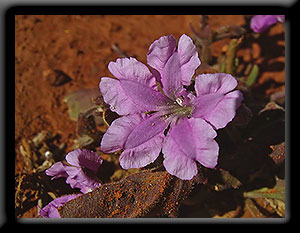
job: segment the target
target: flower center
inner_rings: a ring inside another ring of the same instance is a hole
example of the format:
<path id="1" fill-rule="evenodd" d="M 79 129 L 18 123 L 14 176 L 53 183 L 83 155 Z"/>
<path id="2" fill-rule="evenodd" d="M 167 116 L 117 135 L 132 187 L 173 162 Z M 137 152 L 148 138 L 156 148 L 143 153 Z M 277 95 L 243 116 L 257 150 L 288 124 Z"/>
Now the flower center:
<path id="1" fill-rule="evenodd" d="M 183 104 L 183 101 L 179 98 L 181 97 L 177 98 L 175 102 L 174 103 L 174 104 L 173 108 L 170 109 L 172 114 L 176 114 L 174 115 L 181 117 L 190 116 L 192 114 L 193 108 L 192 106 Z"/>
<path id="2" fill-rule="evenodd" d="M 187 116 L 188 117 L 192 114 L 193 108 L 193 107 L 190 103 L 188 98 L 183 96 L 180 96 L 174 100 L 170 100 L 170 101 L 167 105 L 162 108 L 160 112 L 162 113 L 162 118 L 165 120 L 169 119 L 169 120 L 182 118 Z"/>

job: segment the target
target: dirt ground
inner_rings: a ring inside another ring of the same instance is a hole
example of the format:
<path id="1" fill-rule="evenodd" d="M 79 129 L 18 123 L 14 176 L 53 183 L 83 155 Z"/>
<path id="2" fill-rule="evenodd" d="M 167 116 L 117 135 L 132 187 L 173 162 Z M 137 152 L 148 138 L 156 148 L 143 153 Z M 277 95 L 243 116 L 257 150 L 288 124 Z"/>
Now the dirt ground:
<path id="1" fill-rule="evenodd" d="M 201 21 L 201 15 L 121 15 L 106 15 L 92 16 L 70 15 L 66 16 L 18 15 L 15 19 L 15 166 L 15 175 L 24 173 L 26 162 L 20 152 L 20 147 L 22 140 L 32 138 L 43 130 L 48 131 L 58 136 L 58 144 L 65 143 L 65 151 L 70 151 L 73 141 L 76 137 L 76 122 L 70 119 L 67 106 L 63 101 L 64 97 L 75 90 L 83 88 L 97 88 L 101 76 L 111 76 L 107 67 L 108 63 L 122 56 L 112 46 L 117 45 L 126 55 L 135 57 L 140 61 L 146 64 L 146 54 L 151 43 L 163 35 L 173 34 L 177 40 L 183 33 L 192 36 L 190 24 L 197 30 Z M 238 72 L 244 70 L 247 63 L 251 61 L 259 66 L 259 77 L 254 86 L 263 98 L 268 98 L 273 94 L 285 89 L 285 41 L 283 24 L 276 24 L 267 33 L 257 38 L 244 42 L 237 52 L 239 63 Z M 213 30 L 221 26 L 238 25 L 245 25 L 245 15 L 208 15 L 208 22 Z M 231 39 L 227 38 L 212 44 L 212 55 L 216 60 Z M 37 208 L 33 207 L 17 217 L 35 217 Z"/>

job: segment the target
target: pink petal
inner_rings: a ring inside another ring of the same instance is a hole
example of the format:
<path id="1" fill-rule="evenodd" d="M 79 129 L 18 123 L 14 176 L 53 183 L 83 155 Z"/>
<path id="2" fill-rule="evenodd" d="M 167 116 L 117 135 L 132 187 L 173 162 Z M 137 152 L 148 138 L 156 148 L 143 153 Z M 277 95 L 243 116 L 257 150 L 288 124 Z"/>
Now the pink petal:
<path id="1" fill-rule="evenodd" d="M 59 212 L 58 212 L 57 208 L 56 208 L 52 206 L 50 206 L 49 209 L 48 218 L 60 218 Z"/>
<path id="2" fill-rule="evenodd" d="M 136 126 L 129 134 L 124 146 L 124 149 L 131 149 L 139 146 L 150 140 L 164 131 L 167 127 L 169 123 L 168 121 L 163 120 L 163 119 L 160 114 L 155 114 L 150 117 L 144 119 L 143 121 L 136 125 Z"/>
<path id="3" fill-rule="evenodd" d="M 203 117 L 203 119 L 207 120 L 209 122 L 217 129 L 219 129 L 225 127 L 234 117 L 236 113 L 236 111 L 240 105 L 243 99 L 242 93 L 240 91 L 236 90 L 225 95 L 223 99 L 218 103 L 212 111 Z"/>
<path id="4" fill-rule="evenodd" d="M 155 41 L 150 45 L 149 50 L 147 54 L 147 63 L 161 74 L 168 60 L 175 51 L 176 49 L 176 42 L 175 38 L 171 35 L 169 36 L 164 36 Z"/>
<path id="5" fill-rule="evenodd" d="M 102 77 L 100 84 L 100 89 L 103 96 L 105 102 L 111 105 L 111 110 L 116 112 L 120 115 L 125 115 L 144 112 L 157 110 L 161 105 L 165 104 L 168 100 L 163 94 L 156 90 L 142 83 L 130 80 L 119 80 L 108 78 Z"/>
<path id="6" fill-rule="evenodd" d="M 219 147 L 216 141 L 209 138 L 205 140 L 203 140 L 199 143 L 201 146 L 200 152 L 197 156 L 196 159 L 199 163 L 208 168 L 215 168 L 216 164 L 217 166 L 218 159 L 218 155 Z"/>
<path id="7" fill-rule="evenodd" d="M 144 112 L 158 110 L 159 106 L 161 106 L 165 104 L 168 100 L 162 93 L 151 88 L 150 87 L 140 83 L 127 80 L 121 80 L 120 82 L 123 89 L 127 95 L 136 106 L 138 106 L 140 110 Z"/>
<path id="8" fill-rule="evenodd" d="M 120 81 L 116 79 L 104 77 L 102 77 L 101 80 L 99 87 L 103 97 L 104 101 L 111 106 L 111 110 L 118 113 L 120 115 L 126 115 L 141 112 L 140 108 L 131 100 L 125 91 L 121 86 Z"/>
<path id="9" fill-rule="evenodd" d="M 96 179 L 85 174 L 85 173 L 82 169 L 77 167 L 73 167 L 69 166 L 67 170 L 69 177 L 67 177 L 66 182 L 67 183 L 72 187 L 70 188 L 78 188 L 80 189 L 82 193 L 86 193 L 102 185 L 98 182 L 97 181 Z M 93 174 L 94 176 L 96 175 L 94 174 Z"/>
<path id="10" fill-rule="evenodd" d="M 177 94 L 181 91 L 183 87 L 181 81 L 181 66 L 179 58 L 179 54 L 176 52 L 174 52 L 169 59 L 166 64 L 162 72 L 161 73 L 162 78 L 161 79 L 162 84 L 164 93 L 170 98 L 175 100 L 177 96 Z"/>
<path id="11" fill-rule="evenodd" d="M 120 164 L 125 169 L 142 167 L 154 161 L 158 156 L 162 147 L 163 137 L 163 132 L 168 126 L 169 122 L 163 120 L 161 116 L 155 114 L 149 117 L 145 115 L 136 114 L 134 115 L 124 116 L 115 120 L 102 138 L 101 146 L 101 150 L 108 153 L 123 149 L 124 150 L 120 157 Z"/>
<path id="12" fill-rule="evenodd" d="M 86 168 L 87 168 L 95 173 L 96 173 L 98 169 L 102 163 L 103 160 L 101 159 L 100 155 L 93 151 L 85 149 L 81 149 L 81 153 L 80 153 L 78 158 L 80 166 Z"/>
<path id="13" fill-rule="evenodd" d="M 195 109 L 193 110 L 192 117 L 201 118 L 207 121 L 217 129 L 223 128 L 235 117 L 236 111 L 240 105 L 243 99 L 241 91 L 236 90 L 227 94 L 222 94 L 214 93 L 200 96 L 193 100 Z"/>
<path id="14" fill-rule="evenodd" d="M 162 152 L 163 152 L 165 158 L 163 162 L 164 166 L 165 167 L 167 172 L 181 179 L 185 180 L 189 180 L 193 178 L 197 173 L 197 166 L 195 160 L 194 160 L 190 158 L 181 150 L 180 150 L 179 146 L 171 136 L 167 136 L 164 143 Z"/>
<path id="15" fill-rule="evenodd" d="M 122 80 L 130 80 L 132 81 L 141 83 L 153 88 L 155 86 L 156 86 L 155 78 L 151 72 L 149 70 L 146 65 L 138 61 L 134 58 L 130 57 L 131 58 L 120 58 L 115 61 L 117 62 L 110 62 L 108 66 L 108 68 L 110 71 L 117 79 Z"/>
<path id="16" fill-rule="evenodd" d="M 96 180 L 96 176 L 94 173 L 95 177 L 90 177 L 86 175 L 87 178 L 82 181 L 81 183 L 82 187 L 81 188 L 81 192 L 85 193 L 90 191 L 96 188 L 101 186 L 102 185 L 99 181 L 99 180 L 100 179 Z"/>
<path id="17" fill-rule="evenodd" d="M 192 117 L 203 118 L 207 115 L 212 111 L 213 111 L 218 104 L 222 101 L 225 96 L 224 94 L 214 93 L 210 93 L 212 94 L 207 94 L 199 96 L 192 100 L 194 107 L 193 114 L 192 112 Z"/>
<path id="18" fill-rule="evenodd" d="M 237 81 L 234 77 L 229 74 L 223 73 L 217 73 L 213 74 L 202 74 L 197 76 L 195 80 L 195 88 L 197 96 L 213 93 L 225 94 L 233 90 L 237 85 Z"/>
<path id="19" fill-rule="evenodd" d="M 82 189 L 83 187 L 79 179 L 76 179 L 76 175 L 73 177 L 71 177 L 76 173 L 71 174 L 72 170 L 70 168 L 69 172 L 72 176 L 68 176 L 65 182 L 71 186 L 71 188 L 77 188 Z M 77 173 L 77 174 L 81 172 L 78 169 L 73 171 Z"/>
<path id="20" fill-rule="evenodd" d="M 162 147 L 164 137 L 163 133 L 160 133 L 142 144 L 133 148 L 129 149 L 125 149 L 120 156 L 119 160 L 120 164 L 123 169 L 138 168 L 143 167 L 155 161 L 156 158 L 158 157 Z"/>
<path id="21" fill-rule="evenodd" d="M 50 179 L 55 179 L 61 177 L 66 177 L 68 176 L 65 170 L 66 165 L 61 162 L 56 162 L 58 163 L 54 163 L 50 168 L 45 171 L 46 175 L 49 176 L 54 176 Z"/>
<path id="22" fill-rule="evenodd" d="M 69 164 L 79 168 L 83 168 L 81 167 L 87 168 L 91 170 L 96 173 L 98 169 L 102 162 L 100 155 L 93 151 L 85 149 L 77 149 L 70 152 L 66 155 L 66 160 Z M 65 168 L 68 169 L 68 167 Z"/>
<path id="23" fill-rule="evenodd" d="M 172 36 L 168 36 L 162 37 L 151 45 L 148 52 L 147 57 L 148 64 L 159 72 L 161 76 L 161 82 L 163 83 L 164 89 L 165 94 L 171 98 L 173 98 L 174 92 L 176 93 L 180 91 L 181 85 L 179 85 L 179 82 L 184 85 L 190 85 L 190 82 L 193 75 L 198 66 L 201 64 L 196 47 L 193 43 L 192 39 L 183 33 L 178 42 L 178 51 L 177 56 L 173 57 L 173 61 L 170 61 L 175 52 L 176 48 L 176 39 Z"/>
<path id="24" fill-rule="evenodd" d="M 266 31 L 270 26 L 278 22 L 283 22 L 284 20 L 284 15 L 256 15 L 251 18 L 250 27 L 254 32 L 259 33 Z"/>
<path id="25" fill-rule="evenodd" d="M 72 178 L 72 179 L 82 175 L 84 176 L 83 170 L 79 167 L 71 166 L 67 166 L 66 169 L 66 171 L 69 177 Z"/>
<path id="26" fill-rule="evenodd" d="M 108 67 L 112 74 L 119 79 L 115 79 L 104 77 L 102 78 L 99 86 L 105 102 L 111 105 L 111 110 L 116 112 L 120 115 L 125 115 L 155 110 L 156 106 L 160 104 L 160 101 L 164 102 L 166 99 L 157 89 L 155 78 L 146 66 L 142 63 L 133 58 L 122 58 L 115 61 L 117 62 L 110 62 Z"/>
<path id="27" fill-rule="evenodd" d="M 82 152 L 81 149 L 78 149 L 74 150 L 68 153 L 65 157 L 66 161 L 71 165 L 75 166 L 80 167 L 80 164 L 78 158 Z"/>
<path id="28" fill-rule="evenodd" d="M 178 52 L 180 60 L 181 72 L 181 80 L 183 85 L 185 85 L 189 86 L 192 78 L 195 72 L 195 71 L 199 66 L 201 64 L 196 47 L 190 37 L 184 34 L 180 37 L 180 38 L 178 42 Z"/>
<path id="29" fill-rule="evenodd" d="M 217 164 L 218 152 L 218 144 L 214 140 L 216 133 L 210 125 L 200 118 L 184 118 L 171 128 L 165 140 L 162 150 L 165 158 L 164 165 L 168 172 L 182 179 L 186 179 L 190 180 L 193 176 L 197 174 L 197 169 L 195 161 L 197 161 L 203 165 L 210 168 L 214 168 Z"/>
<path id="30" fill-rule="evenodd" d="M 60 218 L 59 212 L 58 212 L 57 208 L 61 206 L 65 203 L 71 200 L 76 198 L 77 197 L 83 195 L 81 194 L 69 194 L 71 195 L 67 195 L 59 197 L 55 199 L 49 203 L 44 207 L 40 210 L 40 216 L 44 217 L 45 218 Z"/>
<path id="31" fill-rule="evenodd" d="M 195 109 L 193 110 L 192 117 L 200 118 L 204 119 L 213 125 L 217 129 L 225 127 L 234 117 L 237 109 L 241 103 L 243 99 L 241 91 L 236 91 L 230 92 L 237 86 L 237 82 L 235 78 L 228 74 L 223 74 L 220 73 L 216 74 L 206 74 L 200 75 L 196 78 L 195 85 L 195 89 L 198 97 L 192 100 L 194 105 Z"/>
<path id="32" fill-rule="evenodd" d="M 104 135 L 101 142 L 101 150 L 106 153 L 110 153 L 123 149 L 125 143 L 129 135 L 136 126 L 137 125 L 144 120 L 145 116 L 145 114 L 134 114 L 132 115 L 124 116 L 114 120 Z"/>

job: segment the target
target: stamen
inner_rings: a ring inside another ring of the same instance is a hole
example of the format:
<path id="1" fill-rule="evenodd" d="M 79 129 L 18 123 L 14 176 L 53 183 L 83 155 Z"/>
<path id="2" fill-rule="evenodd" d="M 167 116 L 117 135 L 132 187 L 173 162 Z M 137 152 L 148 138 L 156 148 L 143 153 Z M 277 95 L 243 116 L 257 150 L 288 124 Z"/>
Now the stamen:
<path id="1" fill-rule="evenodd" d="M 169 120 L 170 122 L 174 120 L 175 119 L 184 117 L 189 116 L 192 114 L 193 108 L 188 102 L 183 95 L 180 95 L 179 97 L 174 100 L 167 103 L 166 105 L 162 106 L 159 112 L 161 112 L 162 113 L 161 118 L 163 120 Z"/>
<path id="2" fill-rule="evenodd" d="M 182 104 L 184 99 L 183 96 L 181 96 L 176 99 L 176 103 L 181 106 L 184 106 Z"/>

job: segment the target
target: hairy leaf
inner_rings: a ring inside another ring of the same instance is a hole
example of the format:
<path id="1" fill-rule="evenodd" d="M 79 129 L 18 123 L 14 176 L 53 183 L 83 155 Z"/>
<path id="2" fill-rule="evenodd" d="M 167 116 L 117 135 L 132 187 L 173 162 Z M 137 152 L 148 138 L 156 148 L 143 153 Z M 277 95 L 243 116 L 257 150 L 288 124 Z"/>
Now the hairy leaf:
<path id="1" fill-rule="evenodd" d="M 126 177 L 120 181 L 111 183 L 105 184 L 89 193 L 68 202 L 58 209 L 62 218 L 110 218 L 114 217 L 119 218 L 126 218 L 145 217 L 162 216 L 175 217 L 177 214 L 179 206 L 182 200 L 186 198 L 194 183 L 202 182 L 202 178 L 198 175 L 188 182 L 177 178 L 164 171 L 145 170 Z"/>

